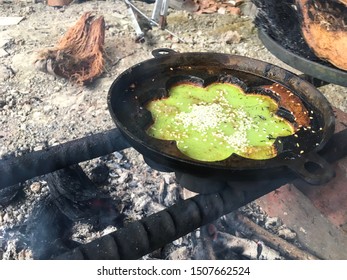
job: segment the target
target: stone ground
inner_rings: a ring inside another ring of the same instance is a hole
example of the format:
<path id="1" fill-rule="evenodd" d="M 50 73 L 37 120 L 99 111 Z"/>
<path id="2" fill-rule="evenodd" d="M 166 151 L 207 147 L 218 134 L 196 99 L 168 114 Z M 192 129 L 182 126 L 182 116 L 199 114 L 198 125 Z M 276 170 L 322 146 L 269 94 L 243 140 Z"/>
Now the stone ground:
<path id="1" fill-rule="evenodd" d="M 79 4 L 74 2 L 63 9 L 56 9 L 43 3 L 29 4 L 2 4 L 0 8 L 0 16 L 20 16 L 24 19 L 16 25 L 0 27 L 0 158 L 26 153 L 106 130 L 114 127 L 106 103 L 106 98 L 110 85 L 118 75 L 131 66 L 152 57 L 151 51 L 158 48 L 170 48 L 179 52 L 218 52 L 241 55 L 259 59 L 278 65 L 294 72 L 298 72 L 283 63 L 266 50 L 258 38 L 257 31 L 250 17 L 227 14 L 197 14 L 170 9 L 167 21 L 167 28 L 183 40 L 182 42 L 165 31 L 155 28 L 147 32 L 145 43 L 135 43 L 135 35 L 125 5 L 121 0 L 113 1 L 89 1 Z M 38 51 L 55 45 L 68 28 L 86 11 L 91 11 L 98 16 L 104 16 L 106 22 L 105 49 L 107 57 L 106 72 L 88 87 L 75 86 L 66 80 L 36 70 L 33 65 Z M 143 217 L 143 208 L 147 209 L 146 214 L 154 213 L 173 203 L 179 196 L 178 192 L 167 201 L 158 194 L 158 184 L 163 184 L 174 190 L 177 186 L 172 174 L 163 174 L 147 167 L 138 153 L 131 148 L 111 156 L 112 161 L 106 160 L 106 164 L 112 167 L 114 172 L 110 173 L 109 184 L 103 187 L 115 196 L 121 197 L 133 204 L 127 214 L 130 221 Z M 5 232 L 26 223 L 34 205 L 48 192 L 44 176 L 27 182 L 24 190 L 25 196 L 21 200 L 0 209 L 0 259 L 31 259 L 30 246 L 21 250 L 16 249 L 16 238 L 3 238 Z M 334 85 L 328 85 L 319 88 L 333 105 L 347 113 L 347 88 Z M 105 229 L 105 232 L 94 233 L 87 225 L 77 225 L 75 240 L 90 240 L 113 229 Z M 133 1 L 141 10 L 150 15 L 154 5 Z M 88 171 L 106 159 L 95 159 L 82 165 Z M 130 195 L 127 191 L 130 182 L 135 191 Z M 190 239 L 183 239 L 176 244 L 188 244 Z M 192 254 L 186 254 L 185 258 L 192 258 Z M 137 203 L 131 202 L 140 197 Z"/>

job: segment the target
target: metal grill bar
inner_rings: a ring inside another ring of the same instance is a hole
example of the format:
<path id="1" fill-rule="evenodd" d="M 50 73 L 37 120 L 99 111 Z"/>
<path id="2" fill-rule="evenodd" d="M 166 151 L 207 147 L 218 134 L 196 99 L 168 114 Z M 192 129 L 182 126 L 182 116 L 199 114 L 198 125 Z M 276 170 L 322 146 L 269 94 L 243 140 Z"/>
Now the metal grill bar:
<path id="1" fill-rule="evenodd" d="M 46 150 L 32 152 L 19 157 L 16 157 L 0 161 L 0 190 L 4 188 L 29 179 L 52 172 L 71 165 L 105 155 L 130 147 L 128 143 L 122 136 L 118 129 L 112 129 L 105 132 L 92 135 L 82 138 L 51 147 Z"/>
<path id="2" fill-rule="evenodd" d="M 224 215 L 229 213 L 278 188 L 287 183 L 292 182 L 297 179 L 293 174 L 289 173 L 288 175 L 278 178 L 253 182 L 245 187 L 244 184 L 226 187 L 222 192 L 211 194 L 201 194 L 190 199 L 179 202 L 169 208 L 130 224 L 112 233 L 87 244 L 78 247 L 57 257 L 57 259 L 137 259 L 193 231 L 198 228 L 215 220 Z M 334 162 L 346 156 L 347 152 L 347 129 L 346 129 L 334 135 L 332 139 L 326 147 L 321 153 L 329 162 Z"/>

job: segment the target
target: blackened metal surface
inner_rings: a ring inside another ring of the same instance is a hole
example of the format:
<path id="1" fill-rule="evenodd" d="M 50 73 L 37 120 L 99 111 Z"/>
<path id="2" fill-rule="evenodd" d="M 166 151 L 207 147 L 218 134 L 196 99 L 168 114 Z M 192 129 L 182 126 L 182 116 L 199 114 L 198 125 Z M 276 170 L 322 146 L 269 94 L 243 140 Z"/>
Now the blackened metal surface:
<path id="1" fill-rule="evenodd" d="M 333 134 L 335 121 L 332 109 L 326 98 L 313 85 L 287 70 L 265 62 L 245 57 L 218 53 L 175 53 L 170 52 L 161 56 L 156 53 L 156 57 L 135 65 L 124 72 L 115 80 L 110 89 L 108 97 L 108 103 L 112 118 L 132 146 L 149 159 L 175 171 L 190 173 L 197 175 L 222 176 L 234 177 L 239 176 L 252 177 L 256 178 L 266 176 L 270 177 L 278 176 L 287 168 L 293 170 L 305 178 L 309 183 L 318 184 L 328 181 L 334 175 L 331 167 L 322 160 L 317 165 L 322 166 L 320 174 L 313 175 L 305 170 L 306 162 L 316 158 L 310 154 L 315 153 L 322 148 Z M 174 141 L 159 140 L 149 136 L 145 131 L 153 121 L 150 112 L 145 109 L 146 103 L 154 99 L 166 96 L 169 82 L 183 76 L 192 77 L 205 81 L 217 76 L 234 76 L 245 82 L 249 86 L 253 87 L 278 83 L 296 94 L 312 114 L 310 126 L 318 133 L 298 133 L 299 137 L 287 137 L 286 145 L 290 145 L 274 158 L 267 160 L 255 160 L 247 159 L 233 155 L 226 160 L 208 163 L 194 160 L 186 156 L 179 151 Z"/>
<path id="2" fill-rule="evenodd" d="M 347 72 L 328 65 L 313 61 L 306 58 L 302 56 L 298 55 L 291 51 L 283 47 L 261 29 L 259 29 L 258 34 L 259 38 L 267 49 L 278 58 L 290 66 L 308 75 L 329 83 L 335 84 L 343 86 L 347 86 Z"/>
<path id="3" fill-rule="evenodd" d="M 71 165 L 105 155 L 130 147 L 129 143 L 124 139 L 118 129 L 113 129 L 105 132 L 92 135 L 52 147 L 46 150 L 32 152 L 19 157 L 15 157 L 0 161 L 0 189 L 23 181 L 67 167 Z"/>

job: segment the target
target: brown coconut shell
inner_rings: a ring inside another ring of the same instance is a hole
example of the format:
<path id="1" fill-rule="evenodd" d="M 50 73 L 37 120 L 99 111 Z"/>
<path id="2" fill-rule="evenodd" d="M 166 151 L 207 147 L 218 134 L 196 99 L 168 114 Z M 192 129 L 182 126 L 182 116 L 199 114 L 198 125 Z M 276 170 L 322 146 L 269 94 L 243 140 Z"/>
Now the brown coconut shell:
<path id="1" fill-rule="evenodd" d="M 331 0 L 325 1 L 321 0 L 317 1 L 309 0 L 296 0 L 296 4 L 301 15 L 301 28 L 304 39 L 318 58 L 329 62 L 338 68 L 347 71 L 347 27 L 346 23 L 347 17 L 347 0 Z"/>
<path id="2" fill-rule="evenodd" d="M 89 83 L 102 74 L 104 70 L 105 61 L 104 56 L 105 24 L 103 16 L 96 18 L 93 16 L 91 12 L 85 12 L 79 19 L 74 26 L 70 27 L 55 47 L 41 51 L 38 56 L 38 57 L 34 64 L 41 70 L 52 74 L 70 79 L 71 81 L 81 85 Z"/>

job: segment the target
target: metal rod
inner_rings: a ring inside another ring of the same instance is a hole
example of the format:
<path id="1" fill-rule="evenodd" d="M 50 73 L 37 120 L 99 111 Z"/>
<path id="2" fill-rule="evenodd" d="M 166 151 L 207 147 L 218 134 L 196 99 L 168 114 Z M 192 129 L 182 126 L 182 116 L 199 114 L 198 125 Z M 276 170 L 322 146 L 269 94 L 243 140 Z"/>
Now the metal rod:
<path id="1" fill-rule="evenodd" d="M 159 23 L 161 29 L 165 29 L 167 13 L 169 5 L 169 0 L 156 0 L 155 3 L 155 5 L 152 14 L 152 20 Z"/>
<path id="2" fill-rule="evenodd" d="M 274 179 L 270 185 L 257 183 L 255 188 L 262 191 L 252 192 L 243 192 L 233 188 L 228 188 L 220 193 L 201 195 L 185 200 L 181 201 L 166 209 L 135 222 L 129 224 L 125 227 L 89 243 L 76 248 L 60 255 L 55 259 L 125 259 L 123 260 L 137 259 L 160 248 L 169 243 L 215 220 L 224 215 L 236 210 L 264 194 L 271 191 L 280 186 Z"/>
<path id="3" fill-rule="evenodd" d="M 51 147 L 45 150 L 32 152 L 19 157 L 15 157 L 0 161 L 0 189 L 22 182 L 26 180 L 64 168 L 74 164 L 112 153 L 112 152 L 121 150 L 130 147 L 129 143 L 124 139 L 118 129 L 112 129 L 105 132 L 99 133 Z"/>
<path id="4" fill-rule="evenodd" d="M 133 26 L 135 30 L 136 36 L 136 41 L 142 41 L 144 38 L 144 33 L 141 28 L 138 22 L 135 14 L 133 9 L 129 3 L 129 1 L 127 0 L 125 0 L 125 3 L 127 7 Z"/>
<path id="5" fill-rule="evenodd" d="M 152 15 L 151 19 L 156 22 L 159 20 L 159 16 L 160 10 L 162 4 L 162 0 L 156 0 L 154 6 L 152 13 Z"/>
<path id="6" fill-rule="evenodd" d="M 265 179 L 227 187 L 218 193 L 206 194 L 201 194 L 192 198 L 178 202 L 174 205 L 159 212 L 132 223 L 116 231 L 89 243 L 80 246 L 58 256 L 56 259 L 138 259 L 171 242 L 231 212 L 288 183 L 293 182 L 297 179 L 293 173 L 286 176 L 270 179 Z M 332 137 L 331 143 L 321 152 L 328 161 L 336 161 L 346 156 L 347 150 L 347 128 Z"/>

